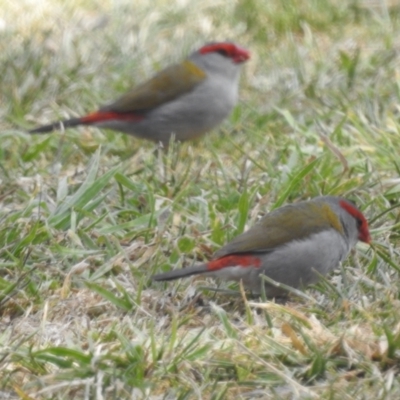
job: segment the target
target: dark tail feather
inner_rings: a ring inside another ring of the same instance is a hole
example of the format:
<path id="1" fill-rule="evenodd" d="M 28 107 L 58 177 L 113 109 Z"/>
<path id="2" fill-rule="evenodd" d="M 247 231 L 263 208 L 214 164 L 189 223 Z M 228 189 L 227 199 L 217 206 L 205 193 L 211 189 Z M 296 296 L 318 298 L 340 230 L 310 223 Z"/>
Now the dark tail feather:
<path id="1" fill-rule="evenodd" d="M 62 129 L 62 127 L 67 128 L 77 126 L 82 124 L 86 124 L 83 122 L 81 118 L 73 118 L 66 120 L 57 122 L 39 127 L 35 129 L 29 130 L 28 132 L 32 134 L 48 133 L 54 131 L 52 130 Z"/>
<path id="2" fill-rule="evenodd" d="M 151 278 L 155 281 L 168 281 L 182 278 L 197 274 L 203 274 L 208 272 L 207 265 L 208 264 L 199 264 L 201 265 L 194 266 L 187 268 L 177 269 L 173 270 L 163 273 L 155 275 Z"/>

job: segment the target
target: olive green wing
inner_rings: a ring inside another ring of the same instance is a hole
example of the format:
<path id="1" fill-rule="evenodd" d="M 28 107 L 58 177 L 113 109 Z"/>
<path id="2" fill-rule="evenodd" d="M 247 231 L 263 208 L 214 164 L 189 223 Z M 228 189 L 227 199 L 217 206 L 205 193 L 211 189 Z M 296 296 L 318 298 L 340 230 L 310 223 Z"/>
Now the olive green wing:
<path id="1" fill-rule="evenodd" d="M 191 91 L 196 86 L 206 78 L 206 73 L 189 60 L 186 60 L 180 64 L 172 65 L 161 71 L 148 81 L 141 84 L 136 87 L 122 96 L 114 102 L 101 108 L 100 111 L 109 111 L 121 113 L 128 113 L 143 112 L 155 108 L 164 103 L 171 101 L 182 95 Z"/>
<path id="2" fill-rule="evenodd" d="M 329 229 L 334 229 L 344 234 L 342 225 L 340 220 L 332 210 L 328 204 L 321 202 L 306 202 L 293 205 L 288 205 L 273 211 L 261 219 L 257 224 L 247 231 L 240 235 L 224 246 L 214 254 L 214 258 L 218 258 L 230 254 L 253 252 L 266 252 L 271 251 L 285 243 L 295 240 L 301 240 L 306 238 L 313 234 Z"/>

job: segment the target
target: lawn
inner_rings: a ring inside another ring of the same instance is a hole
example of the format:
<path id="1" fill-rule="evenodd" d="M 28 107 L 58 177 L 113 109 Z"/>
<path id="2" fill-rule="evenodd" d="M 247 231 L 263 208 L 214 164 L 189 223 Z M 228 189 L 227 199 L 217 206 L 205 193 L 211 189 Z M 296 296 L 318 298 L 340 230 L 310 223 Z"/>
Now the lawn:
<path id="1" fill-rule="evenodd" d="M 400 399 L 400 335 L 400 155 L 400 7 L 396 1 L 278 0 L 107 1 L 91 0 L 0 0 L 0 361 L 0 399 Z M 151 282 L 152 274 L 210 259 L 212 253 L 275 207 L 321 195 L 340 195 L 354 200 L 369 220 L 374 246 L 359 244 L 347 261 L 323 281 L 283 304 L 249 296 L 237 285 L 199 277 L 165 283 Z M 30 137 L 26 130 L 61 118 L 76 117 L 96 109 L 208 41 L 230 39 L 251 50 L 252 55 L 241 76 L 239 105 L 221 126 L 195 142 L 172 143 L 166 151 L 155 144 L 115 132 L 86 127 Z"/>

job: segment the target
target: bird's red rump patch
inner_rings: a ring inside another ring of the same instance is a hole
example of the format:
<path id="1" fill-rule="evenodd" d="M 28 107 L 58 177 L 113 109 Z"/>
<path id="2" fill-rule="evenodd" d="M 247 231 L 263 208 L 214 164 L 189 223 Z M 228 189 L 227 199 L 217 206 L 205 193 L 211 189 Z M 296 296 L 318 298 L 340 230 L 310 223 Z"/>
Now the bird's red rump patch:
<path id="1" fill-rule="evenodd" d="M 228 255 L 223 257 L 213 260 L 208 263 L 208 270 L 213 271 L 219 270 L 228 267 L 240 266 L 243 267 L 254 267 L 259 268 L 261 265 L 261 260 L 257 257 L 249 255 Z"/>
<path id="2" fill-rule="evenodd" d="M 134 121 L 136 122 L 142 120 L 144 117 L 140 115 L 128 113 L 120 113 L 109 111 L 98 111 L 87 115 L 87 116 L 81 118 L 81 123 L 91 124 L 92 123 L 98 123 L 98 122 L 114 120 L 121 121 Z"/>

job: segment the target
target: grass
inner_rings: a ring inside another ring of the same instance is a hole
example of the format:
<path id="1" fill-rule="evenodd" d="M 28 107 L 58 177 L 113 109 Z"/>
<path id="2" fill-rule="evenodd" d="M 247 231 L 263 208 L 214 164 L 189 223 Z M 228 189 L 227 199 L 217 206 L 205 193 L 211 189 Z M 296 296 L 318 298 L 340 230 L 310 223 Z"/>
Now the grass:
<path id="1" fill-rule="evenodd" d="M 88 0 L 3 2 L 0 13 L 0 77 L 2 86 L 0 169 L 0 397 L 11 399 L 168 399 L 296 398 L 313 399 L 395 399 L 400 397 L 399 368 L 400 355 L 399 244 L 400 143 L 398 66 L 400 10 L 396 2 L 364 1 L 243 1 L 117 2 Z M 238 295 L 214 291 L 218 283 L 200 278 L 160 284 L 151 283 L 152 274 L 206 259 L 221 245 L 256 222 L 259 217 L 277 206 L 322 194 L 342 195 L 354 199 L 369 219 L 375 247 L 360 245 L 343 266 L 319 284 L 284 304 L 243 298 L 237 284 L 220 284 L 219 289 L 234 289 Z M 243 70 L 240 93 L 241 101 L 227 122 L 197 142 L 171 145 L 167 153 L 158 150 L 155 145 L 117 133 L 87 127 L 41 136 L 30 136 L 23 130 L 58 118 L 75 116 L 91 111 L 208 40 L 230 38 L 252 50 L 252 59 Z M 337 148 L 346 160 L 348 171 L 333 150 Z M 326 146 L 325 134 L 333 145 Z"/>

